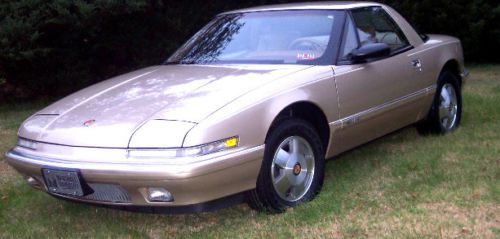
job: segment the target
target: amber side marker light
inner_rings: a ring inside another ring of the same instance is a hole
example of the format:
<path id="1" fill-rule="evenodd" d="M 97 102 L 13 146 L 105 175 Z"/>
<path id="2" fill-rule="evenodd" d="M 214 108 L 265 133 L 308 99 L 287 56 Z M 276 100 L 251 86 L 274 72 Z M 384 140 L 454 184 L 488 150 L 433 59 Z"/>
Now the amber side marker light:
<path id="1" fill-rule="evenodd" d="M 232 138 L 230 138 L 225 141 L 226 148 L 230 148 L 235 147 L 238 145 L 238 138 L 234 137 Z"/>

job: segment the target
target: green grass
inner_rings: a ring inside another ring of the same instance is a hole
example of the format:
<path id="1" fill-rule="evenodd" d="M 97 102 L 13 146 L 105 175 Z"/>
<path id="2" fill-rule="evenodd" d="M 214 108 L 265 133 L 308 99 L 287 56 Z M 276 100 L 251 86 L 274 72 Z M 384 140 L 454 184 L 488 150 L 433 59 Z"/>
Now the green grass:
<path id="1" fill-rule="evenodd" d="M 57 200 L 26 185 L 21 177 L 0 158 L 0 238 L 47 237 L 127 237 L 132 238 L 193 237 L 288 238 L 293 237 L 354 238 L 377 237 L 402 238 L 500 238 L 500 65 L 482 65 L 471 67 L 471 78 L 466 84 L 464 94 L 464 113 L 461 127 L 450 135 L 421 137 L 413 127 L 406 128 L 328 161 L 324 188 L 317 198 L 311 202 L 278 215 L 270 215 L 253 211 L 243 204 L 213 212 L 183 215 L 156 215 L 127 212 L 78 204 Z M 4 152 L 15 143 L 16 130 L 22 120 L 41 107 L 44 103 L 9 106 L 0 106 L 0 151 Z"/>

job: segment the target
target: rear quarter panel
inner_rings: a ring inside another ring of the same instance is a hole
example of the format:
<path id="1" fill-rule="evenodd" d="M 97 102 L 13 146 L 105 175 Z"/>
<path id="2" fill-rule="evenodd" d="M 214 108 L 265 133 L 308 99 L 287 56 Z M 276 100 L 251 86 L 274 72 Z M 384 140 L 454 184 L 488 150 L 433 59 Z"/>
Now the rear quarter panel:
<path id="1" fill-rule="evenodd" d="M 444 65 L 450 60 L 456 60 L 459 64 L 461 73 L 464 69 L 464 60 L 462 47 L 459 39 L 449 36 L 432 34 L 428 34 L 429 38 L 426 42 L 423 41 L 415 30 L 408 21 L 395 10 L 387 5 L 381 5 L 396 22 L 402 30 L 412 46 L 415 48 L 409 55 L 411 57 L 418 57 L 421 59 L 423 66 L 423 79 L 429 81 L 426 83 L 436 83 L 439 75 Z"/>
<path id="2" fill-rule="evenodd" d="M 429 85 L 437 83 L 438 77 L 444 66 L 448 61 L 453 60 L 458 61 L 460 68 L 463 68 L 463 56 L 461 44 L 459 39 L 453 37 L 441 35 L 435 35 L 431 34 L 426 42 L 416 47 L 412 54 L 410 54 L 420 59 L 422 63 L 423 69 L 422 73 L 423 75 L 421 80 L 427 81 Z"/>

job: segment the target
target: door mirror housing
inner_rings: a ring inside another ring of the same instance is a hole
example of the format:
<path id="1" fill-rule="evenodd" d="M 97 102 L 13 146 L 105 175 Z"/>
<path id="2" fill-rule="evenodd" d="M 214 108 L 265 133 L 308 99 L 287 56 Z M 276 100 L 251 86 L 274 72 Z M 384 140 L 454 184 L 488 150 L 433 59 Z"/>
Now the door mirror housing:
<path id="1" fill-rule="evenodd" d="M 389 55 L 390 55 L 391 50 L 389 46 L 385 43 L 371 43 L 362 46 L 352 51 L 351 55 L 351 59 L 355 62 L 357 63 L 361 63 L 365 62 L 370 59 L 373 59 L 385 57 Z"/>

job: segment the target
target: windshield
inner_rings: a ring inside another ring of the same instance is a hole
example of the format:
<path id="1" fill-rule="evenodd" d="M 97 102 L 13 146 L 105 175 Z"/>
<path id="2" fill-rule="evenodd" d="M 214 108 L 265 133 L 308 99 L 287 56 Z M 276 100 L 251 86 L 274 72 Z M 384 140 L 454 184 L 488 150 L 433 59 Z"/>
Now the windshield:
<path id="1" fill-rule="evenodd" d="M 333 57 L 331 48 L 333 32 L 341 32 L 335 28 L 340 28 L 340 11 L 311 10 L 301 11 L 278 11 L 243 13 L 227 14 L 218 16 L 189 40 L 168 59 L 166 64 L 280 64 L 293 64 L 322 65 L 331 64 Z"/>

